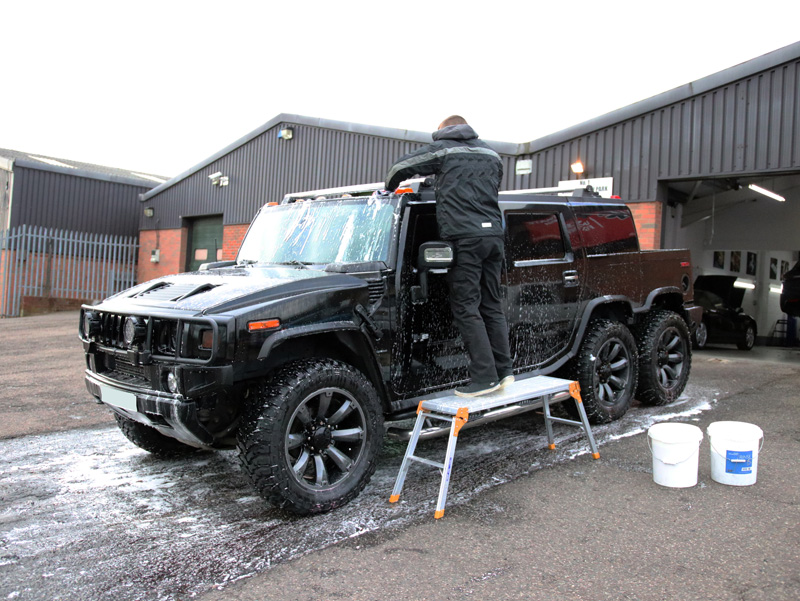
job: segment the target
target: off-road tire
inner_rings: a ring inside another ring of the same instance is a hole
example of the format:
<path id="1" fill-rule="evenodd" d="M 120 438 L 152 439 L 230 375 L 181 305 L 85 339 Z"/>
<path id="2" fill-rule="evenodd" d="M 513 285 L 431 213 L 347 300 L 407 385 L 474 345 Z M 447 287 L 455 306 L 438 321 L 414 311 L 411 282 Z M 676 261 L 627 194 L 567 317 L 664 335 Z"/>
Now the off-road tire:
<path id="1" fill-rule="evenodd" d="M 633 400 L 637 384 L 638 358 L 636 343 L 630 331 L 624 324 L 606 319 L 596 319 L 590 323 L 577 357 L 573 361 L 572 376 L 580 383 L 582 400 L 590 422 L 595 424 L 606 423 L 619 419 L 627 412 Z M 577 415 L 577 410 L 572 407 L 573 403 L 568 401 L 564 404 L 570 412 Z"/>
<path id="2" fill-rule="evenodd" d="M 184 456 L 198 451 L 199 449 L 162 434 L 153 428 L 115 413 L 115 418 L 118 426 L 126 438 L 136 446 L 160 458 L 172 458 Z"/>
<path id="3" fill-rule="evenodd" d="M 659 406 L 669 404 L 678 399 L 687 384 L 691 368 L 691 342 L 688 328 L 682 317 L 673 311 L 663 310 L 655 310 L 650 312 L 640 325 L 636 328 L 636 335 L 639 358 L 639 378 L 636 398 L 643 404 Z"/>
<path id="4" fill-rule="evenodd" d="M 748 324 L 747 328 L 742 337 L 736 344 L 739 349 L 748 351 L 752 349 L 755 343 L 755 339 L 757 333 L 755 324 L 751 322 Z"/>
<path id="5" fill-rule="evenodd" d="M 383 439 L 383 415 L 376 389 L 363 374 L 351 366 L 337 361 L 320 359 L 295 361 L 288 364 L 267 380 L 255 383 L 249 390 L 246 415 L 238 434 L 239 462 L 260 495 L 275 506 L 302 515 L 326 512 L 349 502 L 361 492 L 375 471 L 377 458 Z"/>

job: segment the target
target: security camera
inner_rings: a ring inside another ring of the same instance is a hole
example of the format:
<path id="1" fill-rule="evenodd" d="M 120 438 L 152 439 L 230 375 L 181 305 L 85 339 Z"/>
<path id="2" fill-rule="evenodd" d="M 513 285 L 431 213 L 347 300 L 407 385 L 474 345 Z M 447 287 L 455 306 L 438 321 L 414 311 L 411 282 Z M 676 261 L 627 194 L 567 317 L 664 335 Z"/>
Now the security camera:
<path id="1" fill-rule="evenodd" d="M 219 178 L 222 176 L 222 172 L 220 171 L 218 171 L 208 176 L 208 177 L 210 180 L 214 180 Z"/>

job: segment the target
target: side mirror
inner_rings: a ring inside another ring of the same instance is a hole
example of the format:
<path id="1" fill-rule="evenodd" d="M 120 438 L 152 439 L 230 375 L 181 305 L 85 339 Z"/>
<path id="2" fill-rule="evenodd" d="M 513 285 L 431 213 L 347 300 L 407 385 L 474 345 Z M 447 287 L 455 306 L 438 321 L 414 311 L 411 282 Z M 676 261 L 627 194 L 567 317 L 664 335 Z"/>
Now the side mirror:
<path id="1" fill-rule="evenodd" d="M 417 266 L 420 271 L 431 269 L 446 269 L 452 267 L 454 263 L 455 255 L 453 246 L 448 242 L 434 241 L 424 243 L 420 246 L 419 251 Z"/>
<path id="2" fill-rule="evenodd" d="M 428 274 L 429 270 L 446 270 L 453 266 L 455 262 L 455 254 L 453 246 L 449 242 L 437 241 L 425 242 L 420 246 L 418 255 L 417 266 L 419 273 L 420 285 L 412 287 L 411 291 L 412 297 L 412 302 L 416 303 L 423 302 L 428 298 Z"/>

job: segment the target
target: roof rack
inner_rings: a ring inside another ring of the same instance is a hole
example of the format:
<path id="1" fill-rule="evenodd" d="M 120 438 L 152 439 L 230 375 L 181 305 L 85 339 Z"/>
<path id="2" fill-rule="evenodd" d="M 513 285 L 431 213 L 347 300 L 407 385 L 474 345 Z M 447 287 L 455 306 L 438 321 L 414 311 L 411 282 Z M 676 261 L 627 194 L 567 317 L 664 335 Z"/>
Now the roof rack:
<path id="1" fill-rule="evenodd" d="M 383 190 L 385 185 L 383 181 L 375 183 L 355 185 L 321 189 L 302 192 L 291 193 L 284 196 L 281 204 L 287 204 L 302 199 L 314 200 L 323 197 L 327 199 L 341 198 L 345 195 L 356 196 L 363 196 L 368 195 L 376 191 Z M 416 178 L 401 182 L 397 189 L 412 189 L 415 193 L 425 181 L 426 178 Z"/>

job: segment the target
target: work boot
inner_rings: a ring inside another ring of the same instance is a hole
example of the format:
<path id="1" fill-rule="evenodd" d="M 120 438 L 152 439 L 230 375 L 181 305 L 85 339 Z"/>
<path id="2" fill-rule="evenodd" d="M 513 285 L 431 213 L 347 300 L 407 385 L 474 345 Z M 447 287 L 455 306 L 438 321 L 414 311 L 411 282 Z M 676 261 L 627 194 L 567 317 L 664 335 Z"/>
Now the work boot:
<path id="1" fill-rule="evenodd" d="M 514 375 L 510 373 L 506 375 L 501 377 L 499 384 L 500 388 L 504 388 L 509 385 L 513 383 L 515 379 Z"/>
<path id="2" fill-rule="evenodd" d="M 497 381 L 482 384 L 473 382 L 466 386 L 455 389 L 455 395 L 462 397 L 475 397 L 491 393 L 499 389 L 500 385 Z"/>

